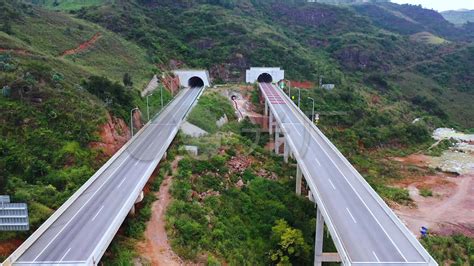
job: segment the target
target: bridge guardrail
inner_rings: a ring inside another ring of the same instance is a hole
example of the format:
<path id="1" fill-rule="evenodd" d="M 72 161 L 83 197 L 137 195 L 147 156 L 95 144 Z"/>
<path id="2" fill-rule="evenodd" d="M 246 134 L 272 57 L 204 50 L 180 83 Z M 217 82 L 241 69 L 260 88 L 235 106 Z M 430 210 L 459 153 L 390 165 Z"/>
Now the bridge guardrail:
<path id="1" fill-rule="evenodd" d="M 325 220 L 325 222 L 333 238 L 341 259 L 346 265 L 352 263 L 346 251 L 347 250 L 344 245 L 336 229 L 333 224 L 326 207 L 323 201 L 320 197 L 319 191 L 316 185 L 308 178 L 307 181 L 309 186 L 311 187 L 312 191 L 316 192 L 314 196 L 317 204 L 317 208 L 319 208 Z M 296 146 L 290 138 L 287 138 L 288 143 L 291 147 L 294 155 L 296 157 L 297 161 L 302 162 L 302 158 L 299 152 L 296 148 Z M 302 163 L 297 163 L 301 168 L 302 172 L 304 176 L 309 177 L 310 176 L 309 171 L 306 166 Z M 276 114 L 276 110 L 275 110 L 273 105 L 269 103 L 269 107 L 274 114 Z M 277 123 L 282 124 L 282 122 L 278 116 L 274 115 L 274 116 L 277 121 Z M 267 95 L 264 93 L 266 101 L 270 102 Z M 284 128 L 281 126 L 283 133 L 286 133 Z M 260 88 L 263 93 L 262 86 Z"/>
<path id="2" fill-rule="evenodd" d="M 113 239 L 127 215 L 129 211 L 135 203 L 138 194 L 141 192 L 148 181 L 149 177 L 151 176 L 155 169 L 159 164 L 164 154 L 180 129 L 180 125 L 178 125 L 176 127 L 168 137 L 158 154 L 158 155 L 146 171 L 143 176 L 147 176 L 147 178 L 143 178 L 136 186 L 128 199 L 122 207 L 118 214 L 115 218 L 105 234 L 103 234 L 107 237 L 102 238 L 88 259 L 86 264 L 92 265 L 96 265 L 95 258 L 101 258 L 104 253 Z M 205 89 L 203 87 L 201 91 L 196 98 L 193 104 L 187 109 L 186 114 L 180 122 L 180 124 L 184 121 L 189 112 L 195 104 Z M 174 98 L 177 99 L 179 94 Z M 161 109 L 165 110 L 166 108 Z"/>
<path id="3" fill-rule="evenodd" d="M 64 203 L 32 234 L 1 264 L 5 266 L 10 266 L 35 242 L 72 204 L 87 189 L 94 183 L 101 174 L 106 171 L 109 167 L 130 145 L 136 139 L 140 136 L 143 132 L 151 123 L 155 119 L 152 119 L 143 126 L 135 135 L 132 139 L 131 139 L 123 146 L 100 168 L 96 171 L 94 175 L 90 178 Z M 180 92 L 164 107 L 154 116 L 154 118 L 160 114 L 170 103 L 174 101 L 181 92 Z"/>
<path id="4" fill-rule="evenodd" d="M 437 263 L 416 238 L 400 220 L 381 198 L 367 182 L 354 167 L 334 145 L 319 129 L 296 105 L 289 97 L 276 86 L 276 90 L 280 94 L 282 94 L 286 102 L 290 104 L 299 116 L 303 118 L 305 122 L 309 123 L 314 130 L 324 141 L 336 154 L 339 160 L 340 160 L 357 176 L 359 180 L 370 195 L 377 201 L 384 211 L 391 219 L 394 223 L 404 235 L 411 244 L 416 248 L 419 253 L 426 261 L 430 265 L 438 265 Z"/>

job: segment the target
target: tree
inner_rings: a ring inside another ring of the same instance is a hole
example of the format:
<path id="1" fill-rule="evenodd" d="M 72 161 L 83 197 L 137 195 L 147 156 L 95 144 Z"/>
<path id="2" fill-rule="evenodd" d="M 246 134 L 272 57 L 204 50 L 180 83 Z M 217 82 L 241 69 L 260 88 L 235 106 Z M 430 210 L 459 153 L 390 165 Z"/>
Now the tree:
<path id="1" fill-rule="evenodd" d="M 11 23 L 9 19 L 7 18 L 4 22 L 2 26 L 1 31 L 2 31 L 10 35 L 13 33 Z"/>
<path id="2" fill-rule="evenodd" d="M 290 227 L 286 221 L 282 219 L 276 220 L 276 225 L 272 227 L 272 235 L 271 239 L 275 247 L 270 253 L 270 257 L 272 261 L 277 263 L 277 265 L 292 265 L 292 260 L 296 264 L 301 264 L 305 258 L 307 258 L 310 250 L 310 246 L 305 242 L 303 234 L 301 230 Z"/>
<path id="3" fill-rule="evenodd" d="M 123 76 L 123 82 L 124 86 L 128 87 L 132 87 L 133 85 L 133 83 L 131 75 L 129 73 L 125 73 Z"/>

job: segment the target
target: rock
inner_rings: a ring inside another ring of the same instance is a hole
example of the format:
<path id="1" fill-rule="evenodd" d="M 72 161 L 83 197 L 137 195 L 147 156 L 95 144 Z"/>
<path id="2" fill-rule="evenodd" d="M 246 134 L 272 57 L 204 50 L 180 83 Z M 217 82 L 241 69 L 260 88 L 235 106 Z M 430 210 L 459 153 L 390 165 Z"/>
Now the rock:
<path id="1" fill-rule="evenodd" d="M 186 135 L 193 137 L 199 137 L 204 136 L 209 134 L 208 132 L 186 121 L 185 121 L 180 128 L 182 132 Z"/>
<path id="2" fill-rule="evenodd" d="M 244 181 L 243 183 L 242 179 L 238 179 L 240 180 L 236 183 L 236 187 L 241 188 L 244 186 Z"/>
<path id="3" fill-rule="evenodd" d="M 221 127 L 227 123 L 228 123 L 228 119 L 225 113 L 223 117 L 221 117 L 217 122 L 216 120 L 216 124 L 219 128 Z"/>
<path id="4" fill-rule="evenodd" d="M 95 148 L 99 148 L 103 149 L 104 155 L 111 156 L 117 151 L 129 140 L 130 136 L 130 130 L 127 124 L 121 118 L 111 117 L 108 113 L 107 118 L 107 122 L 100 127 L 99 133 L 101 141 L 99 142 L 94 142 L 90 144 L 90 147 Z"/>

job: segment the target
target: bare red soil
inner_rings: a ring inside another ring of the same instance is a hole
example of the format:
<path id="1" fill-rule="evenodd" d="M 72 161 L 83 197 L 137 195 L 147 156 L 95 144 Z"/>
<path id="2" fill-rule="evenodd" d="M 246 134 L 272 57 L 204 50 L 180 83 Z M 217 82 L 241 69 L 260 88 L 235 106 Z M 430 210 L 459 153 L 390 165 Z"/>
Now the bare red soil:
<path id="1" fill-rule="evenodd" d="M 99 133 L 101 141 L 99 142 L 92 142 L 89 147 L 102 149 L 103 153 L 107 156 L 111 156 L 117 151 L 129 140 L 130 136 L 130 131 L 129 127 L 123 120 L 107 115 L 107 122 L 100 127 Z"/>
<path id="2" fill-rule="evenodd" d="M 141 257 L 140 261 L 146 261 L 145 264 L 169 266 L 188 265 L 198 265 L 191 262 L 184 261 L 177 255 L 173 251 L 171 247 L 167 236 L 165 215 L 167 208 L 171 201 L 171 197 L 169 190 L 172 184 L 172 175 L 167 175 L 163 181 L 158 192 L 155 193 L 158 200 L 152 204 L 152 216 L 147 224 L 147 228 L 145 232 L 145 239 L 138 244 L 137 248 Z M 172 163 L 172 168 L 174 172 L 181 157 L 177 157 Z"/>
<path id="3" fill-rule="evenodd" d="M 10 240 L 12 239 L 6 241 L 0 242 L 0 256 L 8 256 L 22 244 L 23 240 L 17 239 Z"/>
<path id="4" fill-rule="evenodd" d="M 107 122 L 100 127 L 99 133 L 101 141 L 91 143 L 89 146 L 93 148 L 101 149 L 105 156 L 109 157 L 115 154 L 130 138 L 130 125 L 126 123 L 123 119 L 113 117 L 108 114 L 107 117 Z M 133 117 L 135 128 L 137 130 L 143 126 L 141 120 L 141 114 L 138 112 L 134 112 Z"/>
<path id="5" fill-rule="evenodd" d="M 166 77 L 162 78 L 162 82 L 166 89 L 174 94 L 178 91 L 180 86 L 180 82 L 178 77 L 164 76 Z"/>
<path id="6" fill-rule="evenodd" d="M 291 83 L 291 87 L 295 87 L 303 89 L 310 89 L 315 87 L 315 83 L 314 82 L 306 81 L 290 81 Z"/>
<path id="7" fill-rule="evenodd" d="M 441 172 L 418 174 L 414 174 L 409 171 L 403 171 L 406 178 L 393 184 L 394 185 L 408 189 L 411 197 L 415 204 L 411 206 L 395 206 L 395 211 L 408 227 L 415 235 L 419 235 L 419 231 L 422 225 L 428 227 L 430 231 L 442 235 L 451 235 L 456 233 L 460 233 L 474 238 L 474 173 L 470 173 L 465 175 L 456 176 L 452 174 Z M 395 160 L 401 162 L 403 166 L 419 167 L 427 170 L 429 157 L 424 155 L 415 154 L 402 158 L 395 158 Z M 420 195 L 420 189 L 430 189 L 434 195 L 430 197 L 424 197 Z"/>
<path id="8" fill-rule="evenodd" d="M 101 38 L 101 33 L 99 32 L 92 36 L 92 38 L 82 43 L 77 47 L 76 48 L 67 50 L 62 53 L 61 56 L 73 55 L 83 51 L 89 48 L 94 45 L 97 41 L 97 40 Z"/>

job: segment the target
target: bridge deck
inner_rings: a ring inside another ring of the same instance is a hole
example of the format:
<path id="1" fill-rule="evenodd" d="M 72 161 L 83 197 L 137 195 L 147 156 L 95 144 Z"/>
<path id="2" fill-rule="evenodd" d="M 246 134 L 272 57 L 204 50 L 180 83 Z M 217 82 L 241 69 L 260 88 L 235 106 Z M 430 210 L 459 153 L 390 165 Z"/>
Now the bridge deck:
<path id="1" fill-rule="evenodd" d="M 200 93 L 202 89 L 186 89 L 178 95 L 176 99 L 145 129 L 133 139 L 128 148 L 117 157 L 110 165 L 59 217 L 18 259 L 15 263 L 23 265 L 28 264 L 80 264 L 97 262 L 101 257 L 91 260 L 91 256 L 97 251 L 97 247 L 105 244 L 105 249 L 123 221 L 146 182 L 158 163 L 161 159 L 178 130 L 182 120 Z M 103 240 L 110 237 L 110 240 Z"/>
<path id="2" fill-rule="evenodd" d="M 271 84 L 261 83 L 260 88 L 287 140 L 298 162 L 312 191 L 316 198 L 333 237 L 338 247 L 339 254 L 347 256 L 342 258 L 346 264 L 369 265 L 373 264 L 396 265 L 437 265 L 415 238 L 371 188 L 354 168 L 349 163 L 316 128 L 312 126 L 310 120 L 303 116 L 297 108 L 279 88 Z"/>

